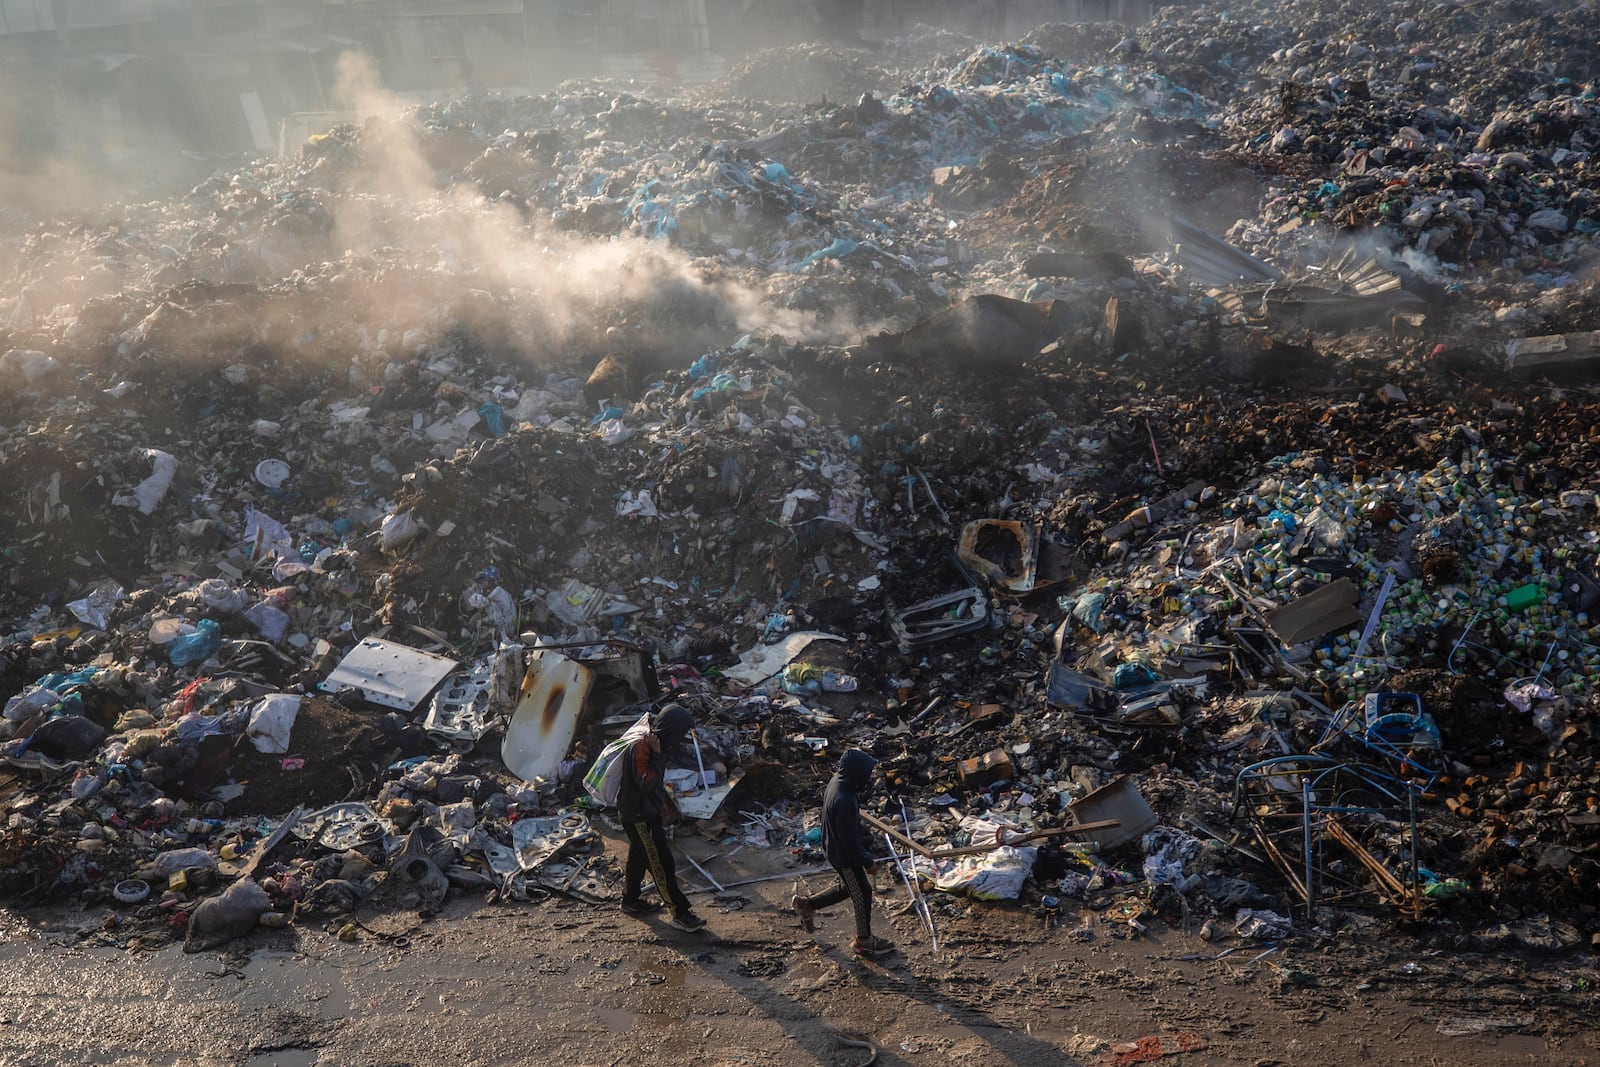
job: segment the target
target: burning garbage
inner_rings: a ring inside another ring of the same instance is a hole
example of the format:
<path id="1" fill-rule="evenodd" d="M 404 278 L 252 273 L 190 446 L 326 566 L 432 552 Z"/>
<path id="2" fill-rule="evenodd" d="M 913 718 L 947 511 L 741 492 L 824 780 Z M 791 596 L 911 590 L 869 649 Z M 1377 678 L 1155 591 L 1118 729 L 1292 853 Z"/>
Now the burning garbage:
<path id="1" fill-rule="evenodd" d="M 803 810 L 846 750 L 869 753 L 883 789 L 861 807 L 933 939 L 932 894 L 1100 902 L 1132 937 L 1156 914 L 1192 915 L 1275 939 L 1336 909 L 1374 906 L 1479 930 L 1559 910 L 1580 944 L 1595 938 L 1599 584 L 1590 374 L 1599 216 L 1592 198 L 1594 15 L 1585 8 L 1532 18 L 1482 5 L 1435 19 L 1416 4 L 1329 13 L 1301 0 L 1232 9 L 1167 7 L 1123 45 L 1044 26 L 1006 45 L 907 34 L 863 65 L 838 64 L 835 46 L 777 49 L 695 90 L 574 82 L 540 95 L 479 94 L 331 127 L 296 157 L 243 161 L 182 192 L 65 217 L 5 218 L 0 305 L 0 800 L 0 895 L 19 906 L 63 898 L 118 908 L 198 949 L 302 917 L 438 908 L 450 894 L 618 903 L 625 876 L 596 843 L 609 812 L 582 784 L 607 747 L 667 702 L 693 711 L 695 747 L 663 779 L 686 818 L 765 847 L 815 851 Z M 1511 54 L 1517 34 L 1567 41 L 1535 67 Z"/>

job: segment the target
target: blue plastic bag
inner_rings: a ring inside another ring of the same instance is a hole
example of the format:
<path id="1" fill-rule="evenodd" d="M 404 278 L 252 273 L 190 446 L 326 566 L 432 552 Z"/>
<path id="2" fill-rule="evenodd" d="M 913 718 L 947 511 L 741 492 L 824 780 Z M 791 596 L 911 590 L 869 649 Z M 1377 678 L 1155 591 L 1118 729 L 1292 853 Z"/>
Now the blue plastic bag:
<path id="1" fill-rule="evenodd" d="M 478 413 L 485 423 L 487 428 L 491 435 L 496 437 L 505 436 L 507 432 L 503 417 L 503 412 L 500 405 L 492 402 L 484 402 L 478 409 Z"/>
<path id="2" fill-rule="evenodd" d="M 816 262 L 826 258 L 841 258 L 851 254 L 859 248 L 858 242 L 848 238 L 836 238 L 830 245 L 813 252 L 802 260 L 793 268 L 794 272 L 798 272 Z"/>
<path id="3" fill-rule="evenodd" d="M 710 376 L 717 370 L 718 362 L 716 355 L 708 353 L 700 356 L 690 367 L 688 371 L 688 377 L 691 381 Z"/>
<path id="4" fill-rule="evenodd" d="M 170 662 L 176 666 L 185 666 L 201 662 L 213 655 L 220 647 L 221 642 L 220 627 L 215 621 L 208 619 L 201 619 L 195 632 L 175 638 L 168 646 Z"/>
<path id="5" fill-rule="evenodd" d="M 87 684 L 99 672 L 99 668 L 91 667 L 84 667 L 72 672 L 53 672 L 42 677 L 35 683 L 39 688 L 51 690 L 59 693 L 76 686 Z"/>

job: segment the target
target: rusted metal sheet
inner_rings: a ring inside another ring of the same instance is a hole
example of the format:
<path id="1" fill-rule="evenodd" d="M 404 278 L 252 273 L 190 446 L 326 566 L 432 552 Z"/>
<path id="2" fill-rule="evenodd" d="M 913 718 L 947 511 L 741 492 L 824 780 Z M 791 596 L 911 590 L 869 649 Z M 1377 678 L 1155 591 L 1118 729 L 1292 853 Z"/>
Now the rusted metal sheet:
<path id="1" fill-rule="evenodd" d="M 1013 592 L 1033 592 L 1037 583 L 1037 560 L 1040 549 L 1037 526 L 1013 521 L 984 519 L 968 523 L 961 532 L 958 553 L 963 563 L 998 586 Z"/>

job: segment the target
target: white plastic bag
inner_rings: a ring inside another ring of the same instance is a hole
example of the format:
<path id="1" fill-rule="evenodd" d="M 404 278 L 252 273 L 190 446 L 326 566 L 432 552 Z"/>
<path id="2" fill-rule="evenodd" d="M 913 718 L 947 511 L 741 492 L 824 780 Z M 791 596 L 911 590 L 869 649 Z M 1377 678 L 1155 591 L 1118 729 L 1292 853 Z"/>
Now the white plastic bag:
<path id="1" fill-rule="evenodd" d="M 302 696 L 287 694 L 273 694 L 260 699 L 252 708 L 246 734 L 258 752 L 269 754 L 284 754 L 288 752 L 291 731 L 302 701 Z"/>
<path id="2" fill-rule="evenodd" d="M 266 640 L 276 643 L 284 637 L 291 619 L 289 615 L 270 603 L 263 601 L 255 604 L 243 612 L 243 617 L 252 623 Z"/>
<path id="3" fill-rule="evenodd" d="M 21 693 L 9 699 L 5 705 L 3 715 L 6 720 L 21 721 L 31 718 L 40 711 L 44 710 L 60 702 L 61 695 L 49 689 L 38 687 L 28 687 Z"/>
<path id="4" fill-rule="evenodd" d="M 608 807 L 615 805 L 625 769 L 625 762 L 621 757 L 631 743 L 649 732 L 649 714 L 645 713 L 621 737 L 604 747 L 584 779 L 584 788 L 596 802 Z"/>
<path id="5" fill-rule="evenodd" d="M 230 615 L 240 612 L 246 604 L 246 595 L 223 579 L 213 578 L 202 581 L 195 589 L 195 595 L 215 614 Z"/>
<path id="6" fill-rule="evenodd" d="M 142 449 L 143 456 L 152 462 L 152 474 L 128 493 L 119 493 L 113 496 L 112 503 L 116 505 L 136 508 L 145 515 L 152 514 L 161 500 L 171 488 L 178 469 L 178 461 L 169 453 L 156 449 Z"/>
<path id="7" fill-rule="evenodd" d="M 407 511 L 396 514 L 389 514 L 384 517 L 381 524 L 381 544 L 384 551 L 394 551 L 415 539 L 421 531 L 420 523 L 412 512 Z"/>
<path id="8" fill-rule="evenodd" d="M 610 419 L 601 424 L 597 431 L 598 436 L 603 443 L 610 445 L 616 445 L 626 441 L 633 437 L 635 432 L 632 428 L 626 426 L 621 419 Z"/>
<path id="9" fill-rule="evenodd" d="M 1199 840 L 1181 830 L 1170 827 L 1159 827 L 1145 835 L 1140 844 L 1146 853 L 1142 871 L 1150 884 L 1175 886 L 1181 893 L 1187 891 L 1199 878 L 1186 873 L 1186 868 L 1202 851 L 1203 845 Z"/>
<path id="10" fill-rule="evenodd" d="M 617 501 L 616 514 L 620 517 L 638 516 L 652 518 L 658 516 L 658 510 L 648 489 L 641 489 L 637 491 L 624 491 Z"/>
<path id="11" fill-rule="evenodd" d="M 1288 937 L 1293 931 L 1292 919 L 1269 910 L 1242 908 L 1235 915 L 1235 931 L 1240 937 L 1261 941 L 1281 940 Z"/>
<path id="12" fill-rule="evenodd" d="M 474 610 L 485 612 L 487 620 L 503 638 L 508 638 L 515 634 L 519 613 L 516 601 L 509 592 L 502 587 L 497 586 L 487 594 L 471 591 L 466 598 L 467 606 Z"/>

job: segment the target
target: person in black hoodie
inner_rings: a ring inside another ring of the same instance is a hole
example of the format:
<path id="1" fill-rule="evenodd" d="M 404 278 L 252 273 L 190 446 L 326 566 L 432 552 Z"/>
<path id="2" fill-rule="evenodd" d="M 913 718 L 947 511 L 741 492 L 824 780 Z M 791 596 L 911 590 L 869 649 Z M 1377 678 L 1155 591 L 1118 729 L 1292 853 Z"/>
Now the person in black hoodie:
<path id="1" fill-rule="evenodd" d="M 864 751 L 852 749 L 843 754 L 837 772 L 826 786 L 822 825 L 822 843 L 827 860 L 839 875 L 839 885 L 816 895 L 794 894 L 792 906 L 806 931 L 813 932 L 815 912 L 848 899 L 853 903 L 856 933 L 852 948 L 857 954 L 875 956 L 890 952 L 893 944 L 871 933 L 871 886 L 868 875 L 877 867 L 871 851 L 872 843 L 861 826 L 859 800 L 869 793 L 876 760 Z"/>
<path id="2" fill-rule="evenodd" d="M 668 806 L 664 780 L 664 760 L 677 752 L 695 724 L 691 713 L 680 704 L 667 704 L 652 716 L 650 731 L 629 745 L 619 758 L 626 760 L 616 803 L 629 843 L 621 908 L 627 913 L 642 915 L 659 910 L 659 905 L 644 901 L 640 896 L 644 872 L 648 866 L 660 896 L 671 908 L 670 926 L 693 933 L 706 927 L 705 920 L 694 914 L 676 878 L 675 864 L 664 829 Z"/>

